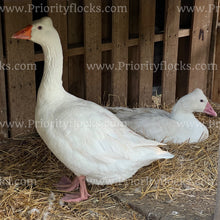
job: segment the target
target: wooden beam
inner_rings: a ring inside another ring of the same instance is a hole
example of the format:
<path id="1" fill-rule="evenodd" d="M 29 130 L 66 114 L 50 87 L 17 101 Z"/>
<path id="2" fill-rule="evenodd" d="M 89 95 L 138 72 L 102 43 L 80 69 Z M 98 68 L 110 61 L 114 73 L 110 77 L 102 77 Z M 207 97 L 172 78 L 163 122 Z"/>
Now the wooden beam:
<path id="1" fill-rule="evenodd" d="M 206 93 L 207 85 L 207 74 L 208 72 L 207 67 L 209 56 L 210 44 L 212 24 L 213 13 L 212 9 L 210 12 L 209 6 L 214 3 L 214 0 L 195 0 L 195 7 L 198 8 L 204 8 L 204 10 L 200 11 L 199 10 L 195 10 L 193 16 L 193 22 L 191 38 L 191 46 L 190 57 L 191 69 L 189 73 L 189 81 L 188 92 L 190 92 L 196 88 L 200 88 L 201 89 Z M 202 67 L 201 65 L 203 65 L 203 69 Z"/>
<path id="2" fill-rule="evenodd" d="M 6 123 L 7 123 L 7 112 L 6 95 L 6 90 L 5 85 L 6 81 L 5 80 L 5 73 L 4 69 L 1 68 L 0 71 L 0 124 L 0 139 L 9 137 L 8 136 L 8 130 L 6 125 L 3 124 Z M 2 34 L 0 34 L 0 59 L 1 65 L 2 67 L 5 63 L 6 64 L 3 60 L 3 43 Z M 2 30 L 2 20 L 0 15 L 0 30 Z"/>
<path id="3" fill-rule="evenodd" d="M 140 13 L 139 20 L 140 18 L 139 25 L 139 31 L 140 35 L 139 40 L 140 60 L 140 64 L 144 64 L 149 63 L 148 68 L 140 68 L 139 89 L 139 106 L 141 107 L 147 105 L 151 105 L 152 103 L 152 98 L 153 76 L 153 68 L 149 68 L 152 63 L 153 65 L 154 61 L 154 52 L 155 20 L 156 0 L 140 0 Z"/>
<path id="4" fill-rule="evenodd" d="M 166 15 L 165 23 L 164 44 L 164 56 L 163 60 L 165 64 L 162 74 L 162 103 L 168 104 L 169 105 L 174 103 L 175 102 L 176 94 L 176 72 L 175 65 L 177 64 L 178 48 L 178 35 L 179 31 L 180 13 L 176 8 L 181 6 L 181 1 L 179 0 L 166 0 L 166 8 L 165 17 Z"/>
<path id="5" fill-rule="evenodd" d="M 127 0 L 113 0 L 112 3 L 113 6 L 122 6 L 122 5 L 127 7 L 127 12 L 116 12 L 112 14 L 112 40 L 113 44 L 112 53 L 112 63 L 115 67 L 117 67 L 112 70 L 112 95 L 113 93 L 112 101 L 112 105 L 115 106 L 126 106 L 127 104 L 127 91 L 128 75 L 128 71 L 126 67 L 125 66 L 128 62 L 128 40 L 129 18 L 129 1 Z M 121 64 L 121 66 L 118 65 Z"/>
<path id="6" fill-rule="evenodd" d="M 53 24 L 57 31 L 58 31 L 61 41 L 63 52 L 63 54 L 66 54 L 68 52 L 68 48 L 67 29 L 67 16 L 60 12 L 61 13 L 53 12 L 49 12 L 48 14 L 51 18 L 53 20 Z M 69 79 L 68 72 L 68 57 L 64 56 L 63 65 L 63 85 L 66 91 L 67 90 L 68 92 L 68 77 Z M 47 3 L 49 7 L 54 7 L 52 6 L 59 5 L 65 7 L 67 6 L 67 2 L 62 0 L 52 1 L 54 0 L 48 0 Z"/>
<path id="7" fill-rule="evenodd" d="M 102 58 L 101 53 L 101 43 L 102 37 L 101 22 L 101 13 L 97 13 L 87 12 L 89 13 L 84 13 L 84 34 L 85 56 L 85 81 L 86 89 L 85 87 L 86 95 L 86 99 L 97 103 L 101 103 L 101 69 L 93 68 L 95 69 L 89 69 L 89 65 L 94 65 L 101 65 Z M 92 3 L 94 7 L 95 6 L 100 6 L 101 4 L 101 0 L 84 0 L 84 5 L 86 6 L 91 4 Z"/>
<path id="8" fill-rule="evenodd" d="M 5 26 L 6 48 L 6 53 L 7 63 L 12 67 L 7 71 L 8 85 L 8 96 L 9 116 L 9 120 L 13 123 L 21 123 L 21 126 L 15 126 L 11 127 L 10 132 L 12 137 L 17 135 L 23 133 L 31 132 L 33 128 L 33 123 L 31 128 L 29 125 L 30 120 L 34 120 L 34 108 L 36 99 L 35 76 L 35 72 L 34 68 L 23 70 L 15 70 L 15 65 L 23 64 L 30 65 L 34 65 L 34 52 L 33 43 L 27 41 L 11 39 L 12 34 L 32 22 L 32 13 L 19 13 L 14 11 L 9 13 L 4 13 Z M 30 0 L 15 0 L 11 1 L 4 1 L 4 5 L 7 7 L 24 7 L 24 10 L 28 10 L 28 5 L 33 2 Z"/>

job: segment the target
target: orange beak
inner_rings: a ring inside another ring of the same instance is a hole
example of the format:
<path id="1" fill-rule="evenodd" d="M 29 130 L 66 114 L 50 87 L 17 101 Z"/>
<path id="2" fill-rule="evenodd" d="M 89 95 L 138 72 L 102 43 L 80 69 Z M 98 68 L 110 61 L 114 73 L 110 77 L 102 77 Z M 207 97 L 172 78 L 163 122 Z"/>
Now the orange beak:
<path id="1" fill-rule="evenodd" d="M 19 39 L 25 39 L 29 40 L 31 39 L 32 25 L 28 25 L 28 26 L 12 35 L 12 38 Z"/>

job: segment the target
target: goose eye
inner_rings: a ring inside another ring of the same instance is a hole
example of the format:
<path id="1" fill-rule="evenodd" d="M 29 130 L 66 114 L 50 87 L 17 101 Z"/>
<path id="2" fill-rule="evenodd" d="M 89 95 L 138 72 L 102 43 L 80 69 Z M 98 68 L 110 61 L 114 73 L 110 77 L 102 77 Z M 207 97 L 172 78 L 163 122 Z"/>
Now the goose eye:
<path id="1" fill-rule="evenodd" d="M 42 30 L 42 26 L 38 26 L 38 28 L 37 26 L 38 30 Z"/>
<path id="2" fill-rule="evenodd" d="M 204 102 L 205 101 L 201 99 L 200 102 Z"/>

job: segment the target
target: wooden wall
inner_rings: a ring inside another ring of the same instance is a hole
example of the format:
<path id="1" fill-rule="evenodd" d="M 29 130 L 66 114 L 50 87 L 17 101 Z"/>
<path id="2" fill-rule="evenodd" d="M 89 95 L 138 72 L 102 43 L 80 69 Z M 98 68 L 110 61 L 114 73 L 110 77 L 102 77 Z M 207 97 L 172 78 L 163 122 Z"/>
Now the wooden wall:
<path id="1" fill-rule="evenodd" d="M 194 13 L 179 12 L 177 7 L 184 6 L 203 5 L 207 8 L 215 0 L 158 0 L 67 0 L 48 1 L 14 0 L 3 0 L 3 6 L 24 6 L 28 8 L 28 4 L 41 4 L 51 6 L 58 4 L 64 6 L 75 4 L 79 6 L 85 6 L 91 3 L 95 6 L 101 6 L 103 10 L 107 6 L 127 6 L 127 12 L 103 13 L 77 13 L 73 12 L 66 15 L 62 13 L 37 13 L 33 11 L 29 13 L 2 13 L 0 23 L 2 33 L 0 37 L 0 61 L 13 65 L 17 63 L 37 63 L 37 70 L 17 71 L 11 70 L 5 71 L 0 69 L 0 122 L 11 121 L 24 122 L 24 126 L 20 128 L 14 126 L 9 128 L 0 126 L 0 137 L 15 136 L 22 133 L 30 132 L 33 128 L 28 126 L 29 120 L 34 119 L 34 108 L 36 100 L 36 91 L 40 82 L 41 75 L 35 74 L 42 71 L 44 58 L 41 49 L 30 42 L 10 39 L 13 33 L 32 21 L 32 18 L 37 18 L 47 15 L 53 19 L 54 25 L 60 35 L 64 53 L 64 67 L 63 80 L 65 89 L 77 96 L 102 104 L 127 106 L 150 106 L 152 102 L 152 91 L 156 76 L 161 80 L 156 80 L 162 88 L 162 102 L 168 104 L 173 104 L 177 98 L 198 87 L 207 92 L 207 71 L 165 69 L 157 73 L 152 69 L 148 68 L 141 69 L 127 68 L 108 70 L 89 70 L 86 64 L 113 64 L 117 67 L 119 62 L 138 64 L 153 63 L 158 59 L 157 51 L 162 50 L 163 57 L 161 59 L 168 64 L 174 65 L 181 62 L 190 63 L 194 66 L 198 63 L 208 63 L 208 59 L 211 35 L 213 13 L 194 11 Z M 157 42 L 162 42 L 162 47 L 158 46 Z"/>

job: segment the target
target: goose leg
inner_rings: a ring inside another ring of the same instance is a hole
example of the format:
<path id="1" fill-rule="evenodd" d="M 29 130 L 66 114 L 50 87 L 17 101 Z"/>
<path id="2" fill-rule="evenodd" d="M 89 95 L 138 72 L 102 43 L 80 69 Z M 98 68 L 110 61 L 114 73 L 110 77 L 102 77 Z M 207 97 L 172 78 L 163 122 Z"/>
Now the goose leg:
<path id="1" fill-rule="evenodd" d="M 77 177 L 76 176 L 72 182 L 68 177 L 64 176 L 64 178 L 63 176 L 57 185 L 55 185 L 57 189 L 62 191 L 69 192 L 74 190 L 78 188 L 79 186 L 79 178 Z"/>
<path id="2" fill-rule="evenodd" d="M 71 194 L 67 194 L 61 199 L 65 202 L 79 202 L 85 200 L 87 200 L 88 199 L 90 195 L 88 193 L 86 186 L 85 180 L 85 176 L 82 176 L 78 177 L 79 182 L 80 192 L 75 193 Z"/>

